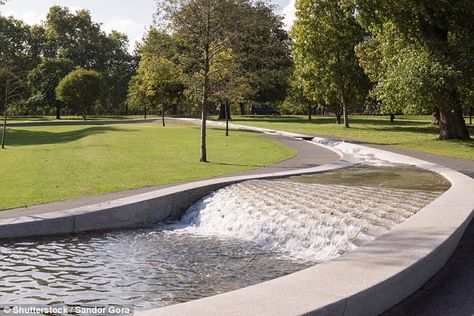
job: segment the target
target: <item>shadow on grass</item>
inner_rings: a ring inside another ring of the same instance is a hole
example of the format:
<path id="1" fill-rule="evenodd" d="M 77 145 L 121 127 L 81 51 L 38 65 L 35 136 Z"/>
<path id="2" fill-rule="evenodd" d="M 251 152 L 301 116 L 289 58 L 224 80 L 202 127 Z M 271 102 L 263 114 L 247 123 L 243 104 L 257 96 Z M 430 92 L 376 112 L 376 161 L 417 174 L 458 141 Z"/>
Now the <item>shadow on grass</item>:
<path id="1" fill-rule="evenodd" d="M 21 146 L 32 145 L 55 144 L 67 143 L 75 141 L 91 135 L 100 134 L 107 132 L 130 132 L 134 130 L 116 128 L 105 126 L 99 126 L 97 127 L 90 127 L 71 131 L 61 132 L 38 131 L 25 129 L 8 129 L 7 131 L 6 146 Z"/>

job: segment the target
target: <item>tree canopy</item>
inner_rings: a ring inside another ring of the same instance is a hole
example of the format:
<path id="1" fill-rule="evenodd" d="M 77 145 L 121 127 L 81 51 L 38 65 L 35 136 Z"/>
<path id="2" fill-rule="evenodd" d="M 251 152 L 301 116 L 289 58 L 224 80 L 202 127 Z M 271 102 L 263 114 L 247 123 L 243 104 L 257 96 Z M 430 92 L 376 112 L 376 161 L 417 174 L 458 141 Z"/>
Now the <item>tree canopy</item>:
<path id="1" fill-rule="evenodd" d="M 323 101 L 332 108 L 336 115 L 340 113 L 339 108 L 343 109 L 345 127 L 349 127 L 348 116 L 349 107 L 357 103 L 363 103 L 368 89 L 368 81 L 361 67 L 355 54 L 354 47 L 363 40 L 365 33 L 355 18 L 353 8 L 341 0 L 299 0 L 297 4 L 297 19 L 292 31 L 292 35 L 295 41 L 294 50 L 297 80 L 301 80 L 303 88 L 307 95 L 317 102 Z"/>
<path id="2" fill-rule="evenodd" d="M 403 111 L 407 113 L 433 112 L 440 111 L 440 139 L 468 139 L 469 135 L 463 117 L 463 104 L 471 104 L 470 93 L 473 89 L 474 71 L 474 2 L 467 0 L 452 1 L 434 0 L 424 0 L 420 1 L 410 0 L 395 1 L 383 0 L 354 0 L 358 11 L 357 19 L 370 35 L 357 48 L 361 63 L 374 85 L 373 96 L 381 101 L 384 107 L 393 111 Z"/>
<path id="3" fill-rule="evenodd" d="M 28 85 L 32 94 L 31 98 L 36 103 L 40 102 L 42 106 L 49 107 L 47 106 L 54 107 L 56 111 L 56 118 L 60 120 L 60 113 L 63 103 L 57 99 L 55 90 L 61 80 L 73 70 L 74 66 L 73 62 L 67 59 L 44 59 L 38 66 L 29 72 L 28 79 Z"/>
<path id="4" fill-rule="evenodd" d="M 55 91 L 56 93 L 57 99 L 65 103 L 73 112 L 82 116 L 84 121 L 96 102 L 100 100 L 104 93 L 104 83 L 102 75 L 97 71 L 78 68 L 70 73 L 61 80 Z"/>

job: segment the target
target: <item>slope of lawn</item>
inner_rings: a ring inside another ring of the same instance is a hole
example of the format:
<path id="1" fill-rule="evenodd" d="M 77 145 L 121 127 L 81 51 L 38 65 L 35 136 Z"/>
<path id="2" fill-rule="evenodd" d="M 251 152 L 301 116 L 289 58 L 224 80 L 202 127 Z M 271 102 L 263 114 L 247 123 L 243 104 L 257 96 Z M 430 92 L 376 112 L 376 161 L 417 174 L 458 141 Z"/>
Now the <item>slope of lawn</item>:
<path id="1" fill-rule="evenodd" d="M 290 158 L 296 154 L 294 150 L 255 133 L 233 132 L 226 138 L 222 130 L 210 129 L 208 137 L 208 158 L 211 163 L 199 163 L 199 128 L 195 126 L 171 124 L 164 129 L 158 124 L 144 124 L 101 126 L 69 126 L 8 128 L 7 149 L 0 151 L 0 209 L 12 208 L 60 200 L 167 183 L 172 183 L 205 178 L 257 168 Z"/>
<path id="2" fill-rule="evenodd" d="M 337 137 L 380 144 L 384 144 L 397 147 L 451 157 L 474 160 L 474 140 L 466 141 L 459 141 L 455 140 L 445 141 L 437 140 L 438 132 L 437 127 L 431 126 L 431 117 L 425 116 L 398 116 L 392 125 L 387 117 L 375 116 L 353 116 L 349 117 L 351 128 L 346 129 L 341 125 L 335 124 L 335 118 L 331 116 L 316 117 L 310 121 L 304 116 L 237 116 L 233 117 L 232 123 L 262 127 L 308 134 L 318 136 Z M 474 126 L 468 125 L 471 135 L 474 139 Z"/>

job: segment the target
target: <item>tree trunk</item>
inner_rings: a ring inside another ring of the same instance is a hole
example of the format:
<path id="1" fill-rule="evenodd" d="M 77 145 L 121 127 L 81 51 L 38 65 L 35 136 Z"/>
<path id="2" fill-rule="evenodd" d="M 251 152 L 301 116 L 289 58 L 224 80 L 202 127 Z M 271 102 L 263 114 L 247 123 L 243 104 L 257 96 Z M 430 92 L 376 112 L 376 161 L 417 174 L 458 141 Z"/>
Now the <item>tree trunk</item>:
<path id="1" fill-rule="evenodd" d="M 336 121 L 339 126 L 341 123 L 341 118 L 342 114 L 338 112 L 339 113 L 335 113 L 336 117 Z"/>
<path id="2" fill-rule="evenodd" d="M 219 116 L 218 120 L 222 120 L 226 119 L 230 120 L 233 118 L 231 118 L 229 102 L 230 101 L 227 100 L 220 102 L 219 112 Z"/>
<path id="3" fill-rule="evenodd" d="M 311 120 L 312 118 L 312 105 L 308 105 L 307 114 L 308 112 L 308 120 Z"/>
<path id="4" fill-rule="evenodd" d="M 56 106 L 56 119 L 59 120 L 61 119 L 60 114 L 60 108 L 61 110 L 60 106 Z"/>
<path id="5" fill-rule="evenodd" d="M 473 107 L 470 107 L 469 112 L 469 124 L 472 125 L 472 119 L 473 111 Z"/>
<path id="6" fill-rule="evenodd" d="M 161 113 L 162 121 L 162 125 L 163 127 L 167 126 L 165 124 L 165 111 L 164 106 L 163 104 Z"/>
<path id="7" fill-rule="evenodd" d="M 349 121 L 347 107 L 345 104 L 343 107 L 344 124 L 344 127 L 347 128 L 349 128 Z"/>
<path id="8" fill-rule="evenodd" d="M 221 103 L 220 101 L 219 114 L 218 120 L 222 120 L 226 119 L 226 113 L 225 102 L 222 101 Z"/>
<path id="9" fill-rule="evenodd" d="M 440 122 L 440 114 L 439 109 L 437 110 L 432 115 L 432 120 L 431 125 L 433 125 L 438 126 Z"/>
<path id="10" fill-rule="evenodd" d="M 395 119 L 395 115 L 394 114 L 390 114 L 390 123 L 393 124 Z"/>
<path id="11" fill-rule="evenodd" d="M 2 137 L 1 148 L 3 149 L 5 148 L 6 134 L 7 117 L 8 113 L 8 103 L 7 105 L 8 97 L 7 87 L 5 87 L 5 91 L 4 108 L 4 117 L 3 128 Z"/>
<path id="12" fill-rule="evenodd" d="M 147 119 L 147 107 L 145 104 L 144 111 L 144 119 Z"/>
<path id="13" fill-rule="evenodd" d="M 200 161 L 203 162 L 207 162 L 207 158 L 206 139 L 206 130 L 207 100 L 208 96 L 207 94 L 208 92 L 206 87 L 207 85 L 205 82 L 204 86 L 205 86 L 203 94 L 202 108 L 201 111 L 201 134 L 200 155 Z M 207 81 L 207 79 L 204 80 Z"/>
<path id="14" fill-rule="evenodd" d="M 225 111 L 226 127 L 226 136 L 229 136 L 229 126 L 230 112 L 230 108 L 229 103 L 226 99 L 225 104 Z"/>
<path id="15" fill-rule="evenodd" d="M 178 115 L 178 106 L 175 102 L 175 104 L 173 104 L 171 109 L 172 115 Z"/>
<path id="16" fill-rule="evenodd" d="M 465 140 L 470 139 L 470 136 L 464 120 L 462 110 L 458 107 L 457 109 L 451 110 L 440 110 L 440 118 L 439 122 L 440 130 L 439 139 L 443 140 L 450 139 L 458 139 Z"/>
<path id="17" fill-rule="evenodd" d="M 240 113 L 240 115 L 245 115 L 245 104 L 243 103 L 239 103 Z"/>
<path id="18" fill-rule="evenodd" d="M 210 87 L 210 74 L 209 76 L 211 59 L 210 54 L 210 25 L 211 13 L 209 10 L 206 12 L 205 33 L 205 40 L 203 49 L 204 53 L 204 76 L 203 91 L 201 109 L 201 133 L 200 156 L 200 162 L 207 162 L 206 132 L 207 114 L 208 99 L 209 95 Z"/>

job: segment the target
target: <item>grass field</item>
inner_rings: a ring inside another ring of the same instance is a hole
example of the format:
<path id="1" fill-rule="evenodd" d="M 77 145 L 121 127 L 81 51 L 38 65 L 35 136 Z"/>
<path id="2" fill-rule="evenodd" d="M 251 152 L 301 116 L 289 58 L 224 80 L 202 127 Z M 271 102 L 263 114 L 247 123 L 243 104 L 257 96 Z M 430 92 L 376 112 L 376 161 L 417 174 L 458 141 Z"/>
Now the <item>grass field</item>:
<path id="1" fill-rule="evenodd" d="M 7 148 L 0 151 L 0 209 L 12 208 L 134 188 L 206 178 L 262 167 L 294 156 L 296 152 L 292 149 L 270 140 L 259 134 L 239 132 L 234 132 L 226 138 L 222 130 L 210 129 L 208 137 L 208 158 L 211 163 L 199 163 L 199 127 L 173 124 L 163 128 L 158 124 L 144 124 L 101 126 L 16 127 L 8 129 Z"/>
<path id="2" fill-rule="evenodd" d="M 309 121 L 305 116 L 234 116 L 232 122 L 236 124 L 249 125 L 321 136 L 334 137 L 387 145 L 445 156 L 465 159 L 474 160 L 474 140 L 466 141 L 459 141 L 455 140 L 445 141 L 437 140 L 438 128 L 430 125 L 431 118 L 427 116 L 416 116 L 410 117 L 398 116 L 392 125 L 387 117 L 373 116 L 350 116 L 351 128 L 347 129 L 340 125 L 335 124 L 335 118 L 330 116 L 324 117 L 319 116 Z M 471 137 L 474 137 L 474 126 L 469 126 Z"/>

